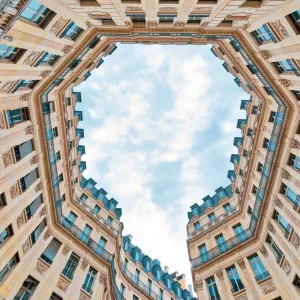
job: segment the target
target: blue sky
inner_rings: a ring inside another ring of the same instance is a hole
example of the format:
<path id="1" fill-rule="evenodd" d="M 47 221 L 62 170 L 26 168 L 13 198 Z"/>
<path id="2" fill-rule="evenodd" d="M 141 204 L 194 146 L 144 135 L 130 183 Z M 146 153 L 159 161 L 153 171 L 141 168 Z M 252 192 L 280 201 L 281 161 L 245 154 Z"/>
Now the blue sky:
<path id="1" fill-rule="evenodd" d="M 230 161 L 230 155 L 238 151 L 233 145 L 233 136 L 241 136 L 240 130 L 236 128 L 237 118 L 245 118 L 245 112 L 239 109 L 241 100 L 250 98 L 233 81 L 233 76 L 225 71 L 220 60 L 213 55 L 210 50 L 211 46 L 190 46 L 130 45 L 118 44 L 118 49 L 110 56 L 104 58 L 104 64 L 92 72 L 92 76 L 75 90 L 82 92 L 83 102 L 75 108 L 82 110 L 84 120 L 78 126 L 85 129 L 85 138 L 80 142 L 86 146 L 86 155 L 82 157 L 87 163 L 87 170 L 83 173 L 86 178 L 92 177 L 98 184 L 108 192 L 108 196 L 115 198 L 123 210 L 124 233 L 133 235 L 132 242 L 140 247 L 145 254 L 160 260 L 163 266 L 169 266 L 170 272 L 177 271 L 185 274 L 191 284 L 190 266 L 186 243 L 186 234 L 187 214 L 190 206 L 196 202 L 200 204 L 207 194 L 213 195 L 215 188 L 228 186 L 227 171 L 234 168 Z"/>

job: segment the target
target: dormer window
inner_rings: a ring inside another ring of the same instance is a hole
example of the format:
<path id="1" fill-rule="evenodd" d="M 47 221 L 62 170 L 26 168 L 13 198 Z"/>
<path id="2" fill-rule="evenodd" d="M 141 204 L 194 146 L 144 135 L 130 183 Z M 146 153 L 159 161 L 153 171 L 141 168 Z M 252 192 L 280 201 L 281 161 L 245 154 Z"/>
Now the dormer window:
<path id="1" fill-rule="evenodd" d="M 139 252 L 137 250 L 135 253 L 135 260 L 138 261 L 139 261 Z"/>

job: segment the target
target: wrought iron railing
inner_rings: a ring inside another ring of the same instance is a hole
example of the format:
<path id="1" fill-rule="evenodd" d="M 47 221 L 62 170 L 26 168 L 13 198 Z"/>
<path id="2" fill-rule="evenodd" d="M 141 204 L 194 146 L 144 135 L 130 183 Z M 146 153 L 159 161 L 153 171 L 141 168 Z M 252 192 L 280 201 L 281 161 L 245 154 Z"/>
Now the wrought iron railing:
<path id="1" fill-rule="evenodd" d="M 267 271 L 265 272 L 260 274 L 256 276 L 255 277 L 255 278 L 257 282 L 261 281 L 270 277 L 269 271 L 268 273 Z"/>

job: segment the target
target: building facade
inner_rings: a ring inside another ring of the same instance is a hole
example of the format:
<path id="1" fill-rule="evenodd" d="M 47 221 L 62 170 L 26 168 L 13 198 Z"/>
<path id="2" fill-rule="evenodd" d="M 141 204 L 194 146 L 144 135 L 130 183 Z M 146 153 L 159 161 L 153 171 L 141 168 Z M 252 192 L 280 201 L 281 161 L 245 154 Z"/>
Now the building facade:
<path id="1" fill-rule="evenodd" d="M 260 1 L 240 0 L 199 1 L 195 0 L 38 0 L 5 0 L 0 3 L 0 232 L 0 299 L 125 299 L 190 300 L 194 297 L 187 288 L 184 276 L 162 267 L 159 260 L 150 258 L 131 242 L 132 237 L 122 235 L 121 211 L 115 198 L 108 199 L 106 190 L 96 188 L 96 182 L 83 176 L 86 164 L 82 158 L 87 150 L 81 142 L 85 132 L 78 125 L 83 119 L 82 111 L 76 110 L 76 103 L 84 100 L 84 96 L 72 89 L 90 76 L 92 70 L 101 66 L 104 57 L 113 54 L 117 42 L 126 43 L 196 45 L 211 44 L 214 55 L 223 60 L 225 70 L 233 75 L 235 82 L 249 94 L 249 99 L 242 99 L 240 106 L 245 112 L 245 118 L 237 121 L 237 127 L 241 129 L 241 136 L 233 139 L 239 153 L 231 156 L 234 168 L 227 173 L 232 184 L 217 189 L 215 195 L 204 197 L 202 205 L 192 204 L 187 227 L 187 245 L 192 268 L 193 283 L 198 299 L 300 299 L 300 263 L 299 259 L 300 235 L 299 211 L 300 177 L 299 173 L 300 145 L 299 115 L 300 85 L 300 3 L 295 0 L 264 0 Z"/>

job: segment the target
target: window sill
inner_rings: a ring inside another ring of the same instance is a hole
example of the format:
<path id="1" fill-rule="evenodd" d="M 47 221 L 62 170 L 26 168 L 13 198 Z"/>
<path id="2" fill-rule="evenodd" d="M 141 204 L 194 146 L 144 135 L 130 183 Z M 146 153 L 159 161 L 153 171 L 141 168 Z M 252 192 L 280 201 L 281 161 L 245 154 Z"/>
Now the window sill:
<path id="1" fill-rule="evenodd" d="M 235 297 L 245 292 L 246 291 L 245 288 L 244 288 L 240 290 L 235 292 L 232 292 L 232 295 Z"/>

